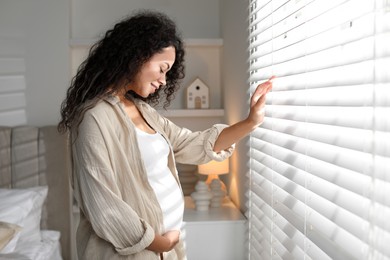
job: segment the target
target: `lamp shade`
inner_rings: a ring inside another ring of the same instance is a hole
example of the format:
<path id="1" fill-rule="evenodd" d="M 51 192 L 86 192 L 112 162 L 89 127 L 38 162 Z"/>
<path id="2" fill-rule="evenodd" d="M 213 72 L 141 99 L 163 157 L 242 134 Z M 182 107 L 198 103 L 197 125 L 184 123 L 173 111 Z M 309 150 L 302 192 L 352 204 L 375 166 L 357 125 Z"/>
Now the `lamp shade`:
<path id="1" fill-rule="evenodd" d="M 221 162 L 215 161 L 213 160 L 205 164 L 199 165 L 198 166 L 198 171 L 200 174 L 207 175 L 218 175 L 225 174 L 229 173 L 229 160 L 225 160 Z"/>

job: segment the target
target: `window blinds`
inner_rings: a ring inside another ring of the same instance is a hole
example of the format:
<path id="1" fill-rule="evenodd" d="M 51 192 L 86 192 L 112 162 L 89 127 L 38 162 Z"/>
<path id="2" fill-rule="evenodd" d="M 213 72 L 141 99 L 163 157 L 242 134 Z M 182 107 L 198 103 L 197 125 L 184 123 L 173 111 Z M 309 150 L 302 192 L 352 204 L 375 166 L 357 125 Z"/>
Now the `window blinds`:
<path id="1" fill-rule="evenodd" d="M 265 122 L 251 134 L 249 141 L 250 169 L 248 176 L 247 208 L 249 243 L 249 259 L 390 259 L 390 0 L 249 0 L 249 13 L 250 93 L 260 83 L 273 75 L 277 75 L 273 90 L 267 96 L 266 115 Z"/>
<path id="2" fill-rule="evenodd" d="M 0 35 L 0 125 L 5 126 L 12 126 L 23 125 L 27 123 L 26 112 L 26 98 L 25 94 L 26 90 L 26 81 L 25 77 L 26 73 L 26 48 L 22 37 L 11 37 Z"/>

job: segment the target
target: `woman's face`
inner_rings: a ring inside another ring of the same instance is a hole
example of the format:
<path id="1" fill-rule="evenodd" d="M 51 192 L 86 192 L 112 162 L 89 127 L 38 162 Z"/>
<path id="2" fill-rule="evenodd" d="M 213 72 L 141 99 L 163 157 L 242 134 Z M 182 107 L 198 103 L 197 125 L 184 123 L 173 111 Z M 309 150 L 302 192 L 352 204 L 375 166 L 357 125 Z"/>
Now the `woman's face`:
<path id="1" fill-rule="evenodd" d="M 160 87 L 166 84 L 166 74 L 171 68 L 174 63 L 175 59 L 175 48 L 171 46 L 166 48 L 165 48 L 159 53 L 154 54 L 142 67 L 140 71 L 136 76 L 133 82 L 129 84 L 128 89 L 133 91 L 140 96 L 145 98 L 156 91 Z"/>

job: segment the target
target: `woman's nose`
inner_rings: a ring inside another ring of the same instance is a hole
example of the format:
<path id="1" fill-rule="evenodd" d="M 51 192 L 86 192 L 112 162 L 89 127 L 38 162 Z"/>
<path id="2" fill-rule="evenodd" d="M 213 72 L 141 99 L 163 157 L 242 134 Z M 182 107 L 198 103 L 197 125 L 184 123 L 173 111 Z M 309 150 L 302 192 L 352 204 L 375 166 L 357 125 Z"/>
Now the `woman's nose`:
<path id="1" fill-rule="evenodd" d="M 158 82 L 162 85 L 166 85 L 166 75 L 164 74 L 159 78 Z"/>

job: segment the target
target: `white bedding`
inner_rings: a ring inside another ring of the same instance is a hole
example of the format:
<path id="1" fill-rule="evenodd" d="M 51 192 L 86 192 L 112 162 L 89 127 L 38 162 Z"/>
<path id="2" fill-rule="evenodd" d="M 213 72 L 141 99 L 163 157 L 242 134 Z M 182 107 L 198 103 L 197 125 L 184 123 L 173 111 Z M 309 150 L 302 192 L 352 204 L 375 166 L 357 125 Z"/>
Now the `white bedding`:
<path id="1" fill-rule="evenodd" d="M 23 244 L 19 244 L 14 252 L 7 254 L 0 254 L 0 259 L 3 260 L 62 260 L 61 254 L 61 250 L 59 240 L 60 236 L 60 232 L 56 231 L 48 230 L 41 230 L 41 241 L 30 242 Z"/>

